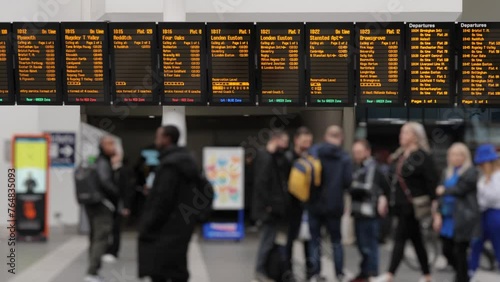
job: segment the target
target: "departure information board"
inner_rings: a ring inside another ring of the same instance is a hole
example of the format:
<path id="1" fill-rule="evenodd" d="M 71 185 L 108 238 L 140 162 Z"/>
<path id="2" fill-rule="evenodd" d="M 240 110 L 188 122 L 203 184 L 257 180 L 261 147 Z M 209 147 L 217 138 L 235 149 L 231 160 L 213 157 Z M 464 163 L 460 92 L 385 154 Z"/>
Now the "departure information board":
<path id="1" fill-rule="evenodd" d="M 159 23 L 160 43 L 160 63 L 163 75 L 163 94 L 162 103 L 167 104 L 180 104 L 189 105 L 206 103 L 206 64 L 204 59 L 206 55 L 205 46 L 206 46 L 205 23 Z"/>
<path id="2" fill-rule="evenodd" d="M 108 45 L 108 31 L 106 23 L 62 23 L 63 44 L 62 46 L 64 55 L 63 88 L 65 104 L 109 104 L 110 100 L 109 86 Z"/>
<path id="3" fill-rule="evenodd" d="M 53 105 L 62 104 L 60 72 L 60 56 L 55 56 L 60 54 L 60 44 L 59 23 L 14 23 L 14 42 L 16 57 L 16 81 L 17 85 L 16 89 L 17 101 L 18 104 L 49 104 Z"/>
<path id="4" fill-rule="evenodd" d="M 254 43 L 255 31 L 253 23 L 212 23 L 207 26 L 208 42 L 208 58 L 209 66 L 208 70 L 210 95 L 210 103 L 217 105 L 236 105 L 255 104 L 255 60 Z"/>
<path id="5" fill-rule="evenodd" d="M 0 23 L 0 104 L 14 104 L 15 100 L 14 90 L 13 85 L 13 68 L 12 64 L 11 41 L 11 25 L 8 23 Z"/>
<path id="6" fill-rule="evenodd" d="M 395 106 L 403 104 L 404 96 L 404 56 L 403 52 L 404 40 L 404 23 L 380 23 L 381 26 L 375 26 L 369 23 L 356 23 L 356 42 L 359 52 L 357 64 L 357 90 L 358 100 L 360 104 L 373 105 L 382 105 Z"/>
<path id="7" fill-rule="evenodd" d="M 309 23 L 306 27 L 306 45 L 307 63 L 306 84 L 308 105 L 313 106 L 348 106 L 353 104 L 354 90 L 354 61 L 350 55 L 353 51 L 354 35 L 354 25 L 350 23 Z"/>
<path id="8" fill-rule="evenodd" d="M 443 106 L 450 105 L 454 102 L 455 82 L 453 79 L 454 69 L 454 53 L 453 46 L 455 23 L 407 23 L 407 55 L 408 69 L 407 82 L 409 93 L 409 105 L 426 106 Z"/>
<path id="9" fill-rule="evenodd" d="M 458 80 L 459 86 L 459 102 L 465 105 L 473 105 L 496 106 L 500 105 L 500 23 L 460 23 L 459 32 L 459 42 L 462 47 L 459 57 L 459 66 L 461 66 Z"/>
<path id="10" fill-rule="evenodd" d="M 113 98 L 115 103 L 127 103 L 158 104 L 158 92 L 162 79 L 158 73 L 156 51 L 156 23 L 109 23 L 110 28 L 112 68 L 112 89 Z"/>
<path id="11" fill-rule="evenodd" d="M 258 85 L 260 101 L 261 105 L 285 104 L 304 105 L 305 92 L 304 56 L 304 23 L 257 23 L 258 70 L 259 69 Z"/>

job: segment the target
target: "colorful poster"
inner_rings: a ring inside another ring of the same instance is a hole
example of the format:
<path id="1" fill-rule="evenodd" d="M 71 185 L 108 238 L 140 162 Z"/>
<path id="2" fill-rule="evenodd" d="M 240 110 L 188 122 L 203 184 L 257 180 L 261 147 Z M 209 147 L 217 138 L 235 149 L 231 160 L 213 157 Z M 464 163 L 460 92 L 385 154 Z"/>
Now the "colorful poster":
<path id="1" fill-rule="evenodd" d="M 47 231 L 46 204 L 48 188 L 49 148 L 49 136 L 15 136 L 13 144 L 13 166 L 16 172 L 16 217 L 18 234 L 21 240 L 47 240 Z"/>
<path id="2" fill-rule="evenodd" d="M 203 161 L 204 171 L 207 178 L 213 185 L 215 193 L 214 204 L 213 208 L 216 210 L 240 210 L 244 208 L 244 149 L 240 147 L 206 147 L 203 151 Z"/>

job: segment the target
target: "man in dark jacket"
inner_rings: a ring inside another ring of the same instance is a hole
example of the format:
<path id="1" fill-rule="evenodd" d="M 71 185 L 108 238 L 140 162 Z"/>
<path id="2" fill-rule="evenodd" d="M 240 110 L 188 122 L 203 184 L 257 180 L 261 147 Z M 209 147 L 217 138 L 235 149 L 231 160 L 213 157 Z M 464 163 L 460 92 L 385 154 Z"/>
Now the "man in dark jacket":
<path id="1" fill-rule="evenodd" d="M 311 261 L 313 268 L 313 277 L 310 281 L 320 281 L 321 263 L 321 255 L 320 251 L 321 241 L 321 228 L 324 224 L 330 234 L 333 250 L 336 275 L 340 282 L 344 280 L 343 263 L 343 248 L 341 244 L 341 218 L 344 212 L 344 192 L 350 187 L 352 179 L 352 167 L 351 160 L 347 153 L 341 147 L 343 140 L 343 132 L 341 128 L 337 126 L 329 126 L 326 131 L 324 143 L 312 147 L 310 153 L 316 156 L 320 159 L 322 166 L 322 179 L 320 188 L 311 190 L 309 205 L 309 222 L 311 234 Z"/>
<path id="2" fill-rule="evenodd" d="M 186 149 L 176 146 L 180 136 L 179 130 L 174 126 L 163 126 L 157 130 L 155 143 L 160 153 L 160 164 L 156 170 L 153 186 L 147 199 L 140 224 L 139 237 L 139 277 L 151 277 L 153 282 L 186 282 L 190 278 L 187 266 L 187 257 L 188 247 L 197 219 L 197 214 L 207 200 L 198 188 L 200 181 L 199 170 L 192 155 Z"/>
<path id="3" fill-rule="evenodd" d="M 266 263 L 274 244 L 277 233 L 277 224 L 283 222 L 286 212 L 286 195 L 288 175 L 288 165 L 283 152 L 288 148 L 289 138 L 286 132 L 279 130 L 272 131 L 271 137 L 266 146 L 265 150 L 259 150 L 254 163 L 254 198 L 252 211 L 252 215 L 255 220 L 262 223 L 260 243 L 257 256 L 255 281 L 264 282 L 271 281 L 266 270 Z"/>
<path id="4" fill-rule="evenodd" d="M 85 279 L 86 282 L 100 282 L 103 280 L 97 275 L 101 265 L 101 257 L 105 254 L 108 247 L 108 240 L 111 235 L 113 223 L 113 214 L 116 208 L 113 204 L 113 200 L 118 196 L 118 188 L 115 181 L 111 163 L 111 159 L 116 153 L 116 145 L 114 139 L 109 136 L 105 136 L 100 141 L 99 150 L 100 148 L 100 154 L 95 163 L 96 169 L 99 179 L 100 187 L 104 197 L 103 201 L 97 204 L 89 205 L 84 206 L 87 214 L 90 226 L 89 268 L 88 269 L 88 275 Z"/>
<path id="5" fill-rule="evenodd" d="M 379 230 L 379 216 L 383 217 L 387 214 L 388 208 L 386 195 L 389 195 L 390 191 L 389 181 L 379 169 L 378 165 L 375 160 L 371 155 L 371 148 L 370 143 L 366 140 L 358 140 L 353 144 L 352 153 L 355 164 L 355 169 L 353 175 L 353 181 L 350 190 L 352 200 L 351 207 L 352 214 L 355 222 L 355 229 L 357 246 L 362 258 L 360 266 L 360 273 L 350 282 L 368 282 L 370 278 L 378 276 L 379 260 L 378 240 Z"/>

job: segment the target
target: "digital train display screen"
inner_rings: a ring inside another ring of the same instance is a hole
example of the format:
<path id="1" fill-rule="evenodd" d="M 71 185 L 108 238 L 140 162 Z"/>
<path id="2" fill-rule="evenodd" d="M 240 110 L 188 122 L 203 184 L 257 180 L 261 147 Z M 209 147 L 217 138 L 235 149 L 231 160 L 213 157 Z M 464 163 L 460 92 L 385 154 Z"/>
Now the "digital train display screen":
<path id="1" fill-rule="evenodd" d="M 11 25 L 7 23 L 0 23 L 0 104 L 14 104 L 15 102 L 14 83 L 13 64 L 11 48 L 11 35 Z"/>

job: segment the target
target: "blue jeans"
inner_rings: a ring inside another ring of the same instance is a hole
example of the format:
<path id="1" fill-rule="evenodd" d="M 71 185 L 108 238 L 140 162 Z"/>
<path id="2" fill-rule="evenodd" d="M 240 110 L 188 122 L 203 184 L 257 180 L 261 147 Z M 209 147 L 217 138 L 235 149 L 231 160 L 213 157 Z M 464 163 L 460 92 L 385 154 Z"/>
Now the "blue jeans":
<path id="1" fill-rule="evenodd" d="M 360 276 L 364 278 L 378 276 L 379 258 L 378 238 L 379 232 L 379 220 L 376 218 L 355 218 L 355 230 L 357 241 L 358 249 L 362 257 L 362 260 L 360 266 Z"/>
<path id="2" fill-rule="evenodd" d="M 312 267 L 311 272 L 313 276 L 321 274 L 321 247 L 322 243 L 321 236 L 321 227 L 325 225 L 330 235 L 330 237 L 332 246 L 336 277 L 343 276 L 343 248 L 341 242 L 341 219 L 336 217 L 332 217 L 325 215 L 321 215 L 310 213 L 309 216 L 309 223 L 311 236 L 310 251 L 311 256 L 310 261 Z"/>
<path id="3" fill-rule="evenodd" d="M 473 274 L 477 270 L 481 254 L 483 252 L 483 248 L 485 241 L 490 240 L 493 246 L 494 251 L 497 262 L 500 264 L 500 209 L 488 209 L 482 213 L 482 233 L 480 237 L 473 240 L 472 243 L 472 250 L 470 259 L 469 264 L 469 268 Z"/>

